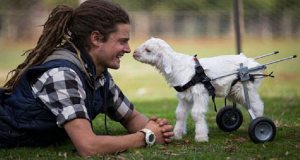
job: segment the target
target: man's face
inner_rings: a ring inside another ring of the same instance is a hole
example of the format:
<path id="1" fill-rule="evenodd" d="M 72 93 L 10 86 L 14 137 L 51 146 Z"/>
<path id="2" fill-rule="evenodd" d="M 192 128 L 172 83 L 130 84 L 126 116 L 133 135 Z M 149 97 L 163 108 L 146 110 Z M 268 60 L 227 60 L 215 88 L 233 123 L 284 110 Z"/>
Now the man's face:
<path id="1" fill-rule="evenodd" d="M 117 27 L 117 31 L 110 34 L 107 41 L 105 42 L 101 42 L 100 44 L 94 51 L 90 52 L 96 66 L 98 72 L 102 72 L 107 68 L 115 69 L 119 69 L 120 67 L 120 60 L 122 56 L 126 53 L 130 53 L 131 51 L 128 41 L 129 41 L 130 31 L 130 25 L 128 24 L 118 24 Z"/>

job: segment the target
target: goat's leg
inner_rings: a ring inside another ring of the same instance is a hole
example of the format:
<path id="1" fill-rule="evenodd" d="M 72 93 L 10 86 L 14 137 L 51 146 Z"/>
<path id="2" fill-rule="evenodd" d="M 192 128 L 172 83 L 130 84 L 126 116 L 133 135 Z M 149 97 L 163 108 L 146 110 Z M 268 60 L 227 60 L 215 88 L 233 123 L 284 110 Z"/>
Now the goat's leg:
<path id="1" fill-rule="evenodd" d="M 264 106 L 263 102 L 260 97 L 257 91 L 257 84 L 254 85 L 252 82 L 247 84 L 250 107 L 253 112 L 255 116 L 255 117 L 259 117 L 263 116 Z M 248 109 L 244 92 L 244 88 L 243 88 L 241 83 L 239 84 L 240 83 L 236 84 L 231 93 L 230 96 L 226 97 L 227 98 L 232 101 L 240 104 L 246 109 Z"/>
<path id="2" fill-rule="evenodd" d="M 209 138 L 208 135 L 209 130 L 205 119 L 205 115 L 208 109 L 209 95 L 207 94 L 202 94 L 200 95 L 194 95 L 193 99 L 194 101 L 194 103 L 191 112 L 192 117 L 195 123 L 195 141 L 200 142 L 207 142 Z"/>
<path id="3" fill-rule="evenodd" d="M 259 95 L 257 91 L 255 90 L 249 90 L 248 92 L 249 96 L 249 100 L 250 102 L 251 108 L 253 112 L 256 117 L 262 117 L 263 115 L 264 108 L 264 104 Z"/>
<path id="4" fill-rule="evenodd" d="M 178 140 L 181 139 L 184 134 L 186 134 L 186 121 L 188 116 L 189 110 L 190 107 L 188 102 L 184 99 L 179 99 L 179 101 L 178 105 L 176 109 L 176 123 L 174 129 L 174 136 L 173 138 Z"/>

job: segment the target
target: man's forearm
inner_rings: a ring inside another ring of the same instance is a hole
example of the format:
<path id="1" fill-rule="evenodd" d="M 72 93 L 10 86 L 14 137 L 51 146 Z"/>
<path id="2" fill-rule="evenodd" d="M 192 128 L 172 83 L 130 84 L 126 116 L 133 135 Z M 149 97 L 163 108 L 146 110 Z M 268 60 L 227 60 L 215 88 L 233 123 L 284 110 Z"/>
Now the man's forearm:
<path id="1" fill-rule="evenodd" d="M 128 133 L 134 133 L 142 129 L 148 124 L 148 120 L 149 120 L 147 117 L 135 110 L 133 112 L 128 119 L 127 119 L 123 122 L 120 123 L 130 132 Z"/>
<path id="2" fill-rule="evenodd" d="M 98 154 L 107 154 L 119 152 L 128 149 L 139 148 L 145 146 L 144 135 L 142 132 L 139 132 L 132 134 L 120 136 L 95 135 L 92 131 L 92 130 L 87 119 L 75 119 L 65 124 L 64 127 L 71 139 L 76 148 L 79 155 L 83 157 L 86 157 Z"/>

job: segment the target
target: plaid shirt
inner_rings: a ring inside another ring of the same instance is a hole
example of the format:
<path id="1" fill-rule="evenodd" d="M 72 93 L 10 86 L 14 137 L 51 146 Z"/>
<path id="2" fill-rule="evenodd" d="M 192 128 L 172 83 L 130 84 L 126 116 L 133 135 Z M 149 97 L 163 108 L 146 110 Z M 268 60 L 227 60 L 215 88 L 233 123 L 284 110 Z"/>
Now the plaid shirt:
<path id="1" fill-rule="evenodd" d="M 31 83 L 32 88 L 34 95 L 40 99 L 51 111 L 55 115 L 57 116 L 57 123 L 59 127 L 63 126 L 67 122 L 74 119 L 79 118 L 84 118 L 90 120 L 87 111 L 84 101 L 86 97 L 86 94 L 81 81 L 76 72 L 70 68 L 64 67 L 60 67 L 58 68 L 54 68 L 47 71 L 37 78 L 37 80 Z M 112 78 L 110 78 L 109 94 L 106 101 L 108 109 L 108 116 L 115 121 L 119 121 L 129 116 L 133 110 L 133 106 L 131 102 L 124 96 L 122 92 L 114 82 Z M 96 79 L 95 88 L 104 87 L 105 82 L 106 80 L 103 74 Z"/>

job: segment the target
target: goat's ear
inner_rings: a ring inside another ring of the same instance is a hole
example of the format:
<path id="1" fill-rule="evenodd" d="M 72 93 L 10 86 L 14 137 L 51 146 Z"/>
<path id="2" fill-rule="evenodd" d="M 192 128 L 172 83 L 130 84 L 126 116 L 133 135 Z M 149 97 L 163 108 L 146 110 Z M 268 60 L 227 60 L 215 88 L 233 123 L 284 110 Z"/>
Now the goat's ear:
<path id="1" fill-rule="evenodd" d="M 163 62 L 165 72 L 167 73 L 165 74 L 168 74 L 172 72 L 172 66 L 169 59 L 167 58 L 165 58 Z"/>
<path id="2" fill-rule="evenodd" d="M 172 71 L 172 63 L 169 57 L 170 57 L 168 53 L 165 52 L 163 55 L 163 66 L 166 73 L 167 74 L 171 73 Z"/>
<path id="3" fill-rule="evenodd" d="M 239 55 L 246 57 L 244 53 L 241 52 Z"/>

